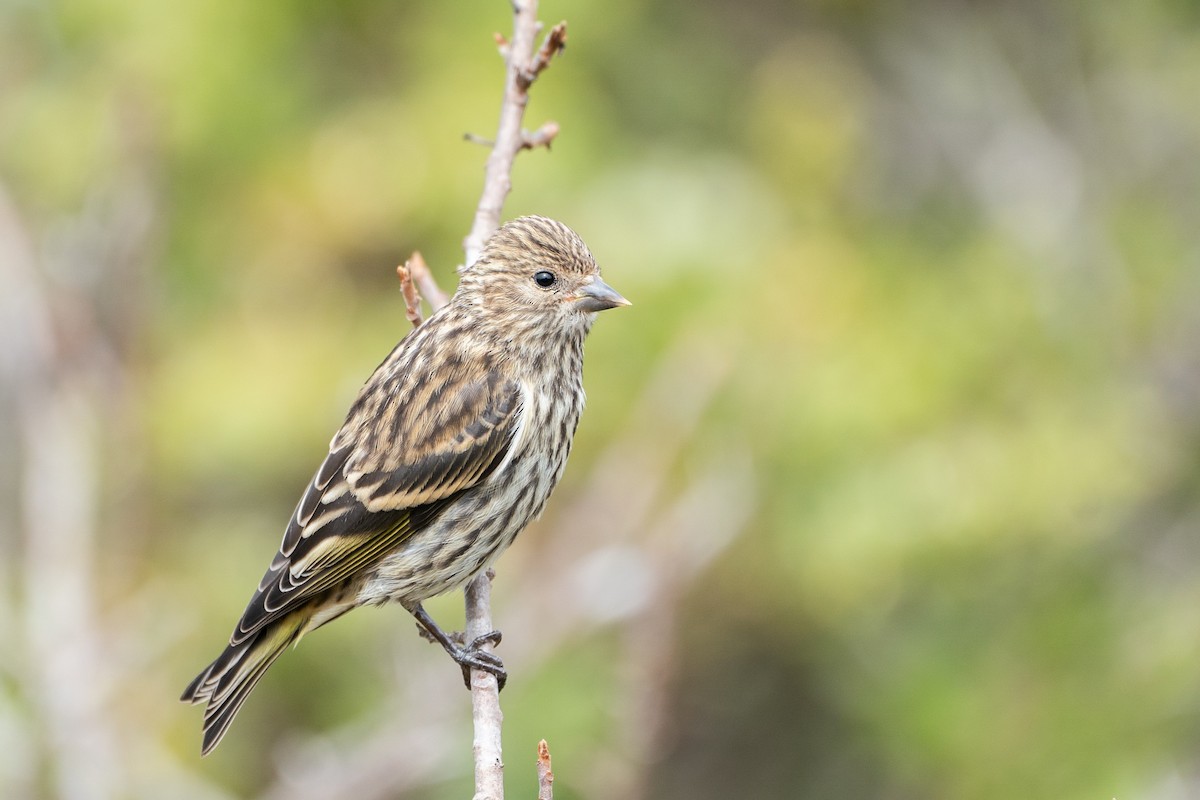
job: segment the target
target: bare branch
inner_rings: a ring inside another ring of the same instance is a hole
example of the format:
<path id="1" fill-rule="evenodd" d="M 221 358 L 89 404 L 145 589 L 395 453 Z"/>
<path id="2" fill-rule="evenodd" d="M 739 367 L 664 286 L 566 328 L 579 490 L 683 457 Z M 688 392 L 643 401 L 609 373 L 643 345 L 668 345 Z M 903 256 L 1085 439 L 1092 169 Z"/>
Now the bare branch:
<path id="1" fill-rule="evenodd" d="M 560 23 L 549 33 L 535 60 L 534 43 L 541 26 L 537 20 L 537 0 L 513 0 L 514 18 L 513 36 L 508 42 L 497 41 L 507 65 L 504 97 L 493 148 L 486 165 L 484 187 L 471 229 L 464 241 L 466 260 L 460 271 L 465 271 L 477 259 L 488 236 L 499 227 L 503 204 L 511 188 L 511 171 L 517 153 L 525 148 L 521 125 L 528 100 L 528 90 L 532 82 L 554 54 L 561 50 L 565 41 L 565 23 Z"/>
<path id="2" fill-rule="evenodd" d="M 432 310 L 436 311 L 448 303 L 449 298 L 446 292 L 440 287 L 422 256 L 418 250 L 406 263 L 412 281 L 422 297 L 428 302 Z"/>
<path id="3" fill-rule="evenodd" d="M 538 800 L 553 800 L 553 785 L 554 777 L 551 767 L 551 759 L 547 743 L 543 738 L 538 745 L 537 773 L 538 783 Z"/>
<path id="4" fill-rule="evenodd" d="M 554 26 L 544 40 L 535 57 L 521 74 L 520 78 L 525 88 L 529 87 L 540 73 L 548 66 L 553 56 L 561 53 L 565 50 L 567 37 L 567 24 L 565 20 Z"/>
<path id="5" fill-rule="evenodd" d="M 547 121 L 535 131 L 530 131 L 526 129 L 520 129 L 520 150 L 533 149 L 540 147 L 550 148 L 551 143 L 560 131 L 559 123 L 552 121 Z M 470 132 L 465 132 L 463 136 L 464 141 L 488 147 L 495 147 L 495 142 Z"/>
<path id="6" fill-rule="evenodd" d="M 396 271 L 401 284 L 401 291 L 406 305 L 406 316 L 414 328 L 419 326 L 423 321 L 422 313 L 420 308 L 421 298 L 413 281 L 411 265 L 414 260 L 421 259 L 420 252 L 414 252 L 413 256 L 403 265 L 397 266 Z"/>
<path id="7" fill-rule="evenodd" d="M 503 800 L 503 770 L 501 736 L 503 716 L 499 703 L 499 690 L 496 675 L 474 668 L 470 673 L 474 731 L 473 750 L 475 765 L 475 789 L 474 800 Z M 474 641 L 493 631 L 490 610 L 490 589 L 494 572 L 490 569 L 469 583 L 465 590 L 466 612 L 466 641 Z M 484 644 L 483 648 L 490 651 L 491 645 Z"/>
<path id="8" fill-rule="evenodd" d="M 413 255 L 404 264 L 396 268 L 406 306 L 406 316 L 415 328 L 423 322 L 421 307 L 422 296 L 435 311 L 448 303 L 448 296 L 437 283 L 419 251 L 414 251 Z"/>
<path id="9" fill-rule="evenodd" d="M 463 141 L 488 147 L 495 147 L 495 142 L 493 140 L 485 138 L 470 132 L 463 133 Z"/>

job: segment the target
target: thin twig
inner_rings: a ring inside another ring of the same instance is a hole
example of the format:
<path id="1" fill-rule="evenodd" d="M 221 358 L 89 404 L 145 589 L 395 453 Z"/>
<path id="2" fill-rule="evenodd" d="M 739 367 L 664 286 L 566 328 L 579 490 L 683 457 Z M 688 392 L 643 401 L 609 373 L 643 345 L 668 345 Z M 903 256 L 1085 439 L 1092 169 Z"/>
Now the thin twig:
<path id="1" fill-rule="evenodd" d="M 521 126 L 528 99 L 528 90 L 533 81 L 565 43 L 565 23 L 560 23 L 552 29 L 535 60 L 534 42 L 540 27 L 537 18 L 537 0 L 513 0 L 514 18 L 513 37 L 502 43 L 503 36 L 496 39 L 507 64 L 505 90 L 494 146 L 486 164 L 484 187 L 471 229 L 464 241 L 466 260 L 460 271 L 468 269 L 478 257 L 488 236 L 499 227 L 503 203 L 511 188 L 511 171 L 517 153 L 525 149 Z"/>
<path id="2" fill-rule="evenodd" d="M 547 743 L 543 738 L 538 745 L 537 773 L 538 789 L 537 800 L 553 800 L 553 785 L 554 777 L 551 767 L 551 758 Z"/>
<path id="3" fill-rule="evenodd" d="M 490 148 L 495 146 L 494 140 L 485 138 L 470 132 L 465 132 L 463 135 L 463 140 L 475 144 L 485 146 Z"/>
<path id="4" fill-rule="evenodd" d="M 396 271 L 401 284 L 401 290 L 405 303 L 407 318 L 415 328 L 423 322 L 423 318 L 420 305 L 421 299 L 412 277 L 412 270 L 411 266 L 414 260 L 422 259 L 419 252 L 414 252 L 413 256 L 403 265 L 397 266 Z"/>
<path id="5" fill-rule="evenodd" d="M 549 64 L 553 57 L 565 50 L 567 37 L 567 21 L 562 21 L 553 27 L 543 42 L 536 55 L 527 68 L 520 75 L 520 80 L 526 89 L 536 78 Z"/>
<path id="6" fill-rule="evenodd" d="M 520 150 L 544 147 L 549 150 L 552 142 L 561 130 L 558 123 L 554 121 L 547 121 L 534 132 L 523 128 L 520 133 Z M 463 136 L 464 141 L 492 148 L 495 147 L 495 141 L 467 131 Z"/>
<path id="7" fill-rule="evenodd" d="M 402 265 L 396 268 L 406 306 L 406 316 L 415 328 L 424 321 L 420 306 L 423 297 L 434 312 L 448 303 L 448 295 L 440 288 L 419 251 L 414 251 L 413 255 Z"/>
<path id="8" fill-rule="evenodd" d="M 474 729 L 473 750 L 475 766 L 475 789 L 474 800 L 503 800 L 503 770 L 501 736 L 503 717 L 499 702 L 499 690 L 496 676 L 488 672 L 473 669 L 470 674 Z M 493 631 L 490 611 L 490 589 L 494 572 L 490 569 L 467 584 L 465 592 L 466 610 L 466 641 L 474 641 Z M 486 644 L 482 648 L 490 651 L 491 646 Z"/>
<path id="9" fill-rule="evenodd" d="M 419 251 L 414 253 L 406 264 L 411 279 L 419 293 L 429 304 L 432 310 L 436 311 L 448 303 L 449 298 L 445 291 L 440 287 Z"/>

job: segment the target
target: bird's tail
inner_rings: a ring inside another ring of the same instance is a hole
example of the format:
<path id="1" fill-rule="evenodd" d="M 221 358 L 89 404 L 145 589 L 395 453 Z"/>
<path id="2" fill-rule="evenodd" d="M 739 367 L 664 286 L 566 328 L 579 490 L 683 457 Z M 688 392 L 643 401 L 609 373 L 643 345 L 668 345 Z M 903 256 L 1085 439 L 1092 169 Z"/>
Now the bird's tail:
<path id="1" fill-rule="evenodd" d="M 271 624 L 241 643 L 229 645 L 222 654 L 195 678 L 184 691 L 180 699 L 184 702 L 195 704 L 207 702 L 203 723 L 202 755 L 207 755 L 221 740 L 233 719 L 253 688 L 274 661 L 304 633 L 312 613 L 298 611 Z"/>

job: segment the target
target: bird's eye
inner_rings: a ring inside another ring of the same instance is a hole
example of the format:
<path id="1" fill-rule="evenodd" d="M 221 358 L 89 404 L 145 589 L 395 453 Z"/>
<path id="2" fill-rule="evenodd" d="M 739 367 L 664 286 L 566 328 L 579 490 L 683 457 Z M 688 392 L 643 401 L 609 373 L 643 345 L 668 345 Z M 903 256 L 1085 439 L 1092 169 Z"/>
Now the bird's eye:
<path id="1" fill-rule="evenodd" d="M 554 285 L 556 281 L 556 276 L 551 272 L 543 270 L 535 273 L 533 277 L 534 282 L 540 287 L 544 288 L 548 288 Z"/>

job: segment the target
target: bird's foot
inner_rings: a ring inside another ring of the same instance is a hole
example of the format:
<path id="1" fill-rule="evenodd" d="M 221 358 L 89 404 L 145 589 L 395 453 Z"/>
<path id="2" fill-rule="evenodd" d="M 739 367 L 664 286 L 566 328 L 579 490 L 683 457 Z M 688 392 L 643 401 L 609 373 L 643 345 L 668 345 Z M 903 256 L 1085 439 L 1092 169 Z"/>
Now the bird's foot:
<path id="1" fill-rule="evenodd" d="M 494 630 L 475 639 L 469 644 L 448 651 L 451 656 L 462 668 L 464 684 L 471 689 L 470 676 L 471 669 L 477 669 L 491 674 L 496 677 L 499 691 L 503 689 L 507 680 L 507 674 L 500 657 L 489 651 L 482 649 L 484 645 L 497 646 L 503 637 L 500 631 Z"/>
<path id="2" fill-rule="evenodd" d="M 416 624 L 418 635 L 429 643 L 442 644 L 441 640 L 419 622 Z M 452 631 L 445 632 L 445 636 L 454 643 L 461 646 L 465 646 L 466 636 L 464 631 Z"/>
<path id="3" fill-rule="evenodd" d="M 490 673 L 496 677 L 499 689 L 503 689 L 506 683 L 507 675 L 501 659 L 493 653 L 482 648 L 486 645 L 497 646 L 502 638 L 501 631 L 494 630 L 476 638 L 468 644 L 465 641 L 465 634 L 461 632 L 447 633 L 441 630 L 423 608 L 418 604 L 408 610 L 417 618 L 420 635 L 427 640 L 441 645 L 462 669 L 465 685 L 470 688 L 470 669 L 476 669 Z"/>

